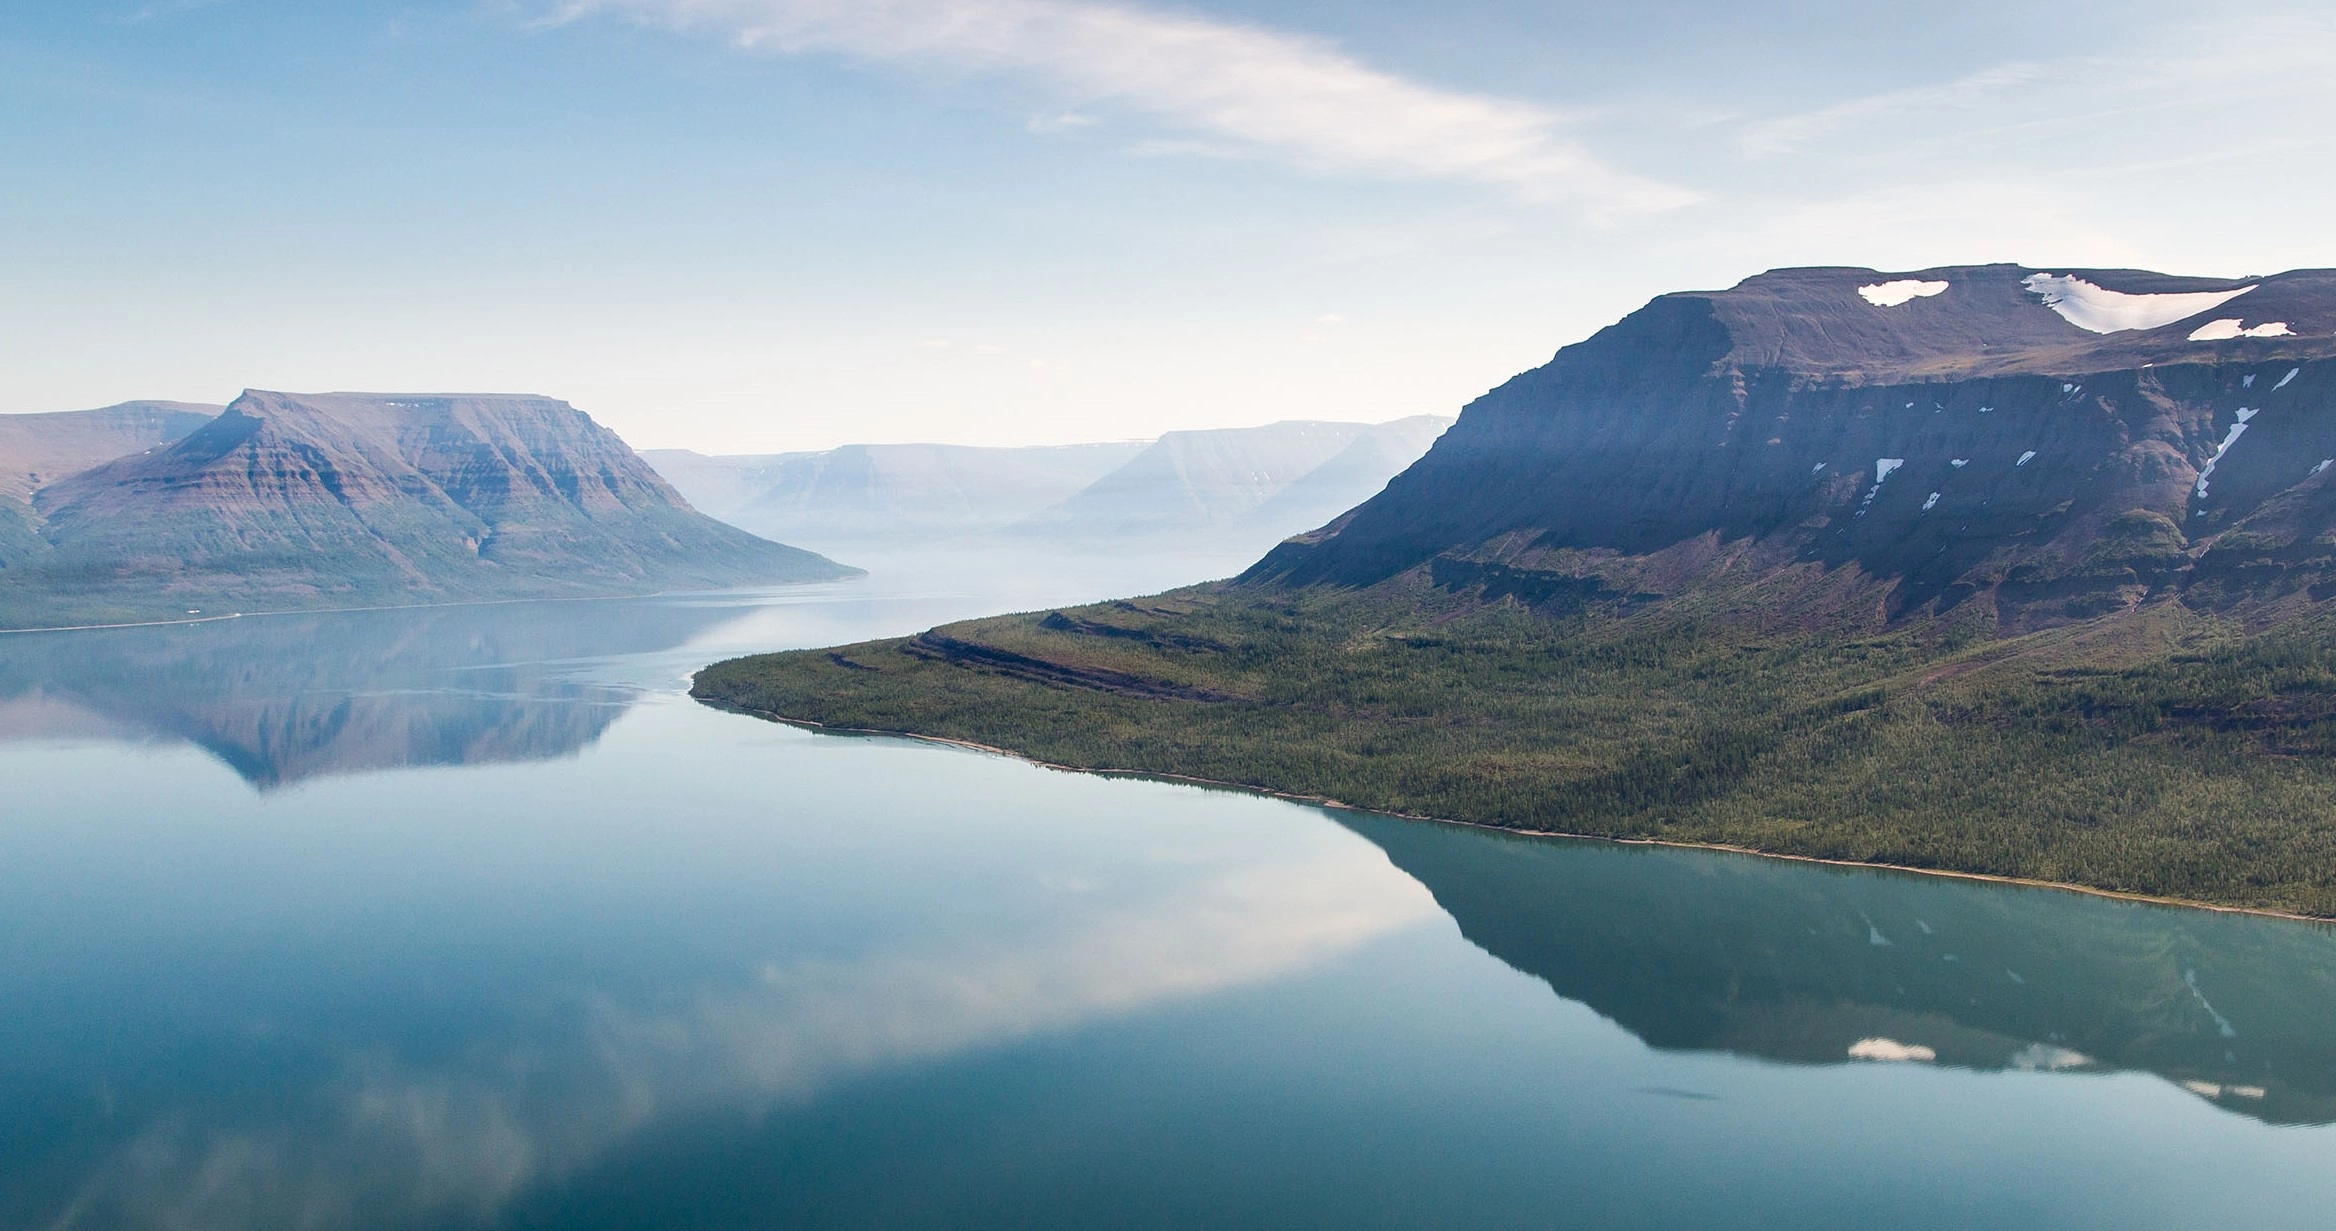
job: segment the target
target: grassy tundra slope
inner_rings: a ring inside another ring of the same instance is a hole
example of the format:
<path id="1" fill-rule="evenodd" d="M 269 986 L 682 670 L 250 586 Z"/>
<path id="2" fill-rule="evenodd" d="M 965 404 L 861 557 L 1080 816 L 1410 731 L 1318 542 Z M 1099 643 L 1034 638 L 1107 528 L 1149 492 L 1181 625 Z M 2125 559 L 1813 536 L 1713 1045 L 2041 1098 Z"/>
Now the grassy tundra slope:
<path id="1" fill-rule="evenodd" d="M 734 660 L 704 670 L 694 693 L 725 705 L 834 727 L 915 733 L 996 746 L 1058 765 L 1208 778 L 1381 810 L 1532 830 L 1735 845 L 1771 852 L 2055 881 L 2211 903 L 2336 916 L 2336 646 L 2319 626 L 2256 635 L 2176 606 L 1999 641 L 1947 629 L 1781 634 L 1708 611 L 1542 617 L 1507 599 L 1478 606 L 1441 594 L 1270 592 L 1222 585 L 1098 607 L 970 621 L 912 638 Z"/>

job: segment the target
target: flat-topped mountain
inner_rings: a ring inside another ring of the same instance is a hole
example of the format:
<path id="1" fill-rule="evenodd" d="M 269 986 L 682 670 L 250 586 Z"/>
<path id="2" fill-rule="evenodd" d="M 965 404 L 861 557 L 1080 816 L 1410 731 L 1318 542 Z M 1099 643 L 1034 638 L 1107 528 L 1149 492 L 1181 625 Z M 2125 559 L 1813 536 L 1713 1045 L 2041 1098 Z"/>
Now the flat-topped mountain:
<path id="1" fill-rule="evenodd" d="M 2336 362 L 2336 271 L 2306 271 L 2232 282 L 2123 271 L 1974 266 L 1889 274 L 1855 269 L 1782 270 L 1725 291 L 1670 294 L 1475 401 L 1423 460 L 1334 526 L 1279 549 L 1249 573 L 1252 579 L 1368 585 L 1435 561 L 1450 585 L 1477 580 L 1522 595 L 1671 594 L 1711 579 L 1785 573 L 1833 591 L 1820 605 L 1879 602 L 1893 620 L 1983 601 L 2008 631 L 2090 617 L 2177 590 L 2217 605 L 2294 596 L 2336 576 Z"/>
<path id="2" fill-rule="evenodd" d="M 696 694 L 722 704 L 826 725 L 927 734 L 1006 748 L 1057 764 L 1213 779 L 1399 812 L 1532 830 L 1669 840 L 2076 883 L 2097 888 L 2336 916 L 2336 418 L 2336 272 L 2219 281 L 2127 271 L 1985 265 L 1893 273 L 1854 269 L 1777 270 L 1725 291 L 1669 294 L 1471 403 L 1426 455 L 1353 510 L 1281 545 L 1237 579 L 1145 599 L 964 622 L 908 639 L 736 660 L 699 673 Z"/>
<path id="3" fill-rule="evenodd" d="M 15 623 L 148 617 L 197 609 L 273 609 L 532 597 L 576 597 L 834 578 L 852 572 L 821 557 L 758 538 L 698 513 L 615 435 L 563 401 L 516 395 L 295 394 L 249 391 L 215 417 L 164 447 L 150 447 L 45 483 L 32 495 L 32 536 L 0 563 L 0 616 Z"/>

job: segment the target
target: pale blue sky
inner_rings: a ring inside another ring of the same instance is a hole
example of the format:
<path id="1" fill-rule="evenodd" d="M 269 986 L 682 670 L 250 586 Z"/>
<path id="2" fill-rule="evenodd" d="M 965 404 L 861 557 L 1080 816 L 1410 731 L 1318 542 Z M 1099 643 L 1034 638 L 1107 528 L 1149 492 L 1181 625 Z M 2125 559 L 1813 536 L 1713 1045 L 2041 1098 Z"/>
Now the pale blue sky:
<path id="1" fill-rule="evenodd" d="M 323 5 L 293 0 L 5 0 L 0 28 L 0 411 L 60 410 L 146 396 L 224 401 L 242 387 L 523 390 L 567 397 L 638 444 L 746 452 L 908 439 L 1011 443 L 1139 436 L 1179 427 L 1444 412 L 1664 290 L 1721 285 L 1781 264 L 2126 264 L 2227 276 L 2335 262 L 2325 206 L 2336 186 L 2336 13 L 2319 4 L 1825 2 L 1785 7 L 1689 0 L 1631 2 L 1230 0 L 1169 5 L 1053 0 L 444 0 Z"/>

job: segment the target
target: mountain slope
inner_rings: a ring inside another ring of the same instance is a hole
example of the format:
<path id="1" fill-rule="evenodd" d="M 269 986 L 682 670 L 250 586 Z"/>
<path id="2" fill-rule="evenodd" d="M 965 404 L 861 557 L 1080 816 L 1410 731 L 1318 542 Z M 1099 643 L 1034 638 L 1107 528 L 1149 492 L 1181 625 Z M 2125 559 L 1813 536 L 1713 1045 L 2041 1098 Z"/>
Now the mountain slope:
<path id="1" fill-rule="evenodd" d="M 38 517 L 29 504 L 34 493 L 45 484 L 120 456 L 174 442 L 200 427 L 222 408 L 179 402 L 137 401 L 94 410 L 38 414 L 0 415 L 0 570 L 46 553 L 49 545 L 38 535 Z"/>
<path id="2" fill-rule="evenodd" d="M 32 501 L 45 553 L 0 572 L 0 616 L 14 621 L 166 614 L 191 609 L 341 606 L 490 598 L 586 596 L 839 577 L 851 571 L 810 553 L 765 541 L 698 514 L 615 436 L 561 401 L 506 395 L 298 395 L 251 390 L 204 426 L 165 448 L 123 457 L 44 486 Z"/>
<path id="3" fill-rule="evenodd" d="M 2123 608 L 2167 587 L 2266 601 L 2322 583 L 2332 561 L 2316 540 L 2336 527 L 2336 420 L 2336 271 L 2307 271 L 2233 284 L 2113 271 L 2052 272 L 1983 265 L 1896 275 L 1864 270 L 1788 270 L 1757 277 L 1728 292 L 1669 295 L 1479 399 L 1425 458 L 1329 533 L 1276 550 L 1250 577 L 1365 586 L 1441 558 L 1454 579 L 1494 567 L 1518 585 L 1595 575 L 1617 590 L 1669 593 L 1722 569 L 1751 574 L 1855 566 L 1896 619 L 1979 600 L 2006 629 L 2033 628 Z M 1936 292 L 1883 307 L 1859 289 L 1912 285 Z M 2271 336 L 2222 338 L 2209 326 L 2232 319 Z M 2048 301 L 2071 286 L 2084 288 L 2092 313 Z M 2136 324 L 2104 335 L 2079 326 L 2063 310 L 2093 324 Z"/>
<path id="4" fill-rule="evenodd" d="M 32 493 L 44 485 L 118 457 L 175 442 L 199 428 L 223 409 L 219 406 L 167 401 L 134 401 L 94 410 L 0 416 L 0 499 L 30 500 Z"/>
<path id="5" fill-rule="evenodd" d="M 1351 513 L 1277 548 L 1236 581 L 1125 603 L 966 622 L 903 640 L 718 663 L 697 677 L 703 699 L 796 720 L 966 739 L 1068 765 L 1207 778 L 1394 811 L 1534 830 L 1735 845 L 1759 850 L 2073 883 L 2122 892 L 2336 916 L 2336 282 L 2325 270 L 2230 282 L 2131 272 L 1970 266 L 1897 274 L 1838 269 L 1776 271 L 1726 291 L 1669 295 L 1471 404 L 1426 456 Z"/>

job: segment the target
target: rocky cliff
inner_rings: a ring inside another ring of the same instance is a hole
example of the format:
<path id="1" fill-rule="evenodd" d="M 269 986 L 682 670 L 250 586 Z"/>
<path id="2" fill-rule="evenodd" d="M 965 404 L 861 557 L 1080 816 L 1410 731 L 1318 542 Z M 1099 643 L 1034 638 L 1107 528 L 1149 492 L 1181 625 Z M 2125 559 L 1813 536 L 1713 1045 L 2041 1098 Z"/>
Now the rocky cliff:
<path id="1" fill-rule="evenodd" d="M 1671 293 L 1478 399 L 1420 461 L 1345 518 L 1277 549 L 1245 575 L 1251 581 L 1367 585 L 1422 568 L 1440 583 L 1541 601 L 1668 596 L 1721 580 L 1757 582 L 1794 599 L 1804 619 L 1856 611 L 1890 621 L 1949 612 L 1984 615 L 2005 632 L 2088 618 L 2175 594 L 2196 605 L 2261 610 L 2336 595 L 2336 270 L 2310 270 L 2232 281 L 2139 272 L 1988 265 L 1894 273 L 1842 268 L 1775 270 L 1725 291 Z"/>
<path id="2" fill-rule="evenodd" d="M 534 396 L 303 394 L 251 391 L 176 443 L 120 457 L 39 487 L 30 504 L 35 541 L 0 568 L 0 618 L 17 623 L 151 616 L 193 610 L 294 608 L 522 597 L 575 597 L 841 577 L 851 571 L 808 552 L 763 540 L 700 515 L 613 434 L 564 402 Z"/>

